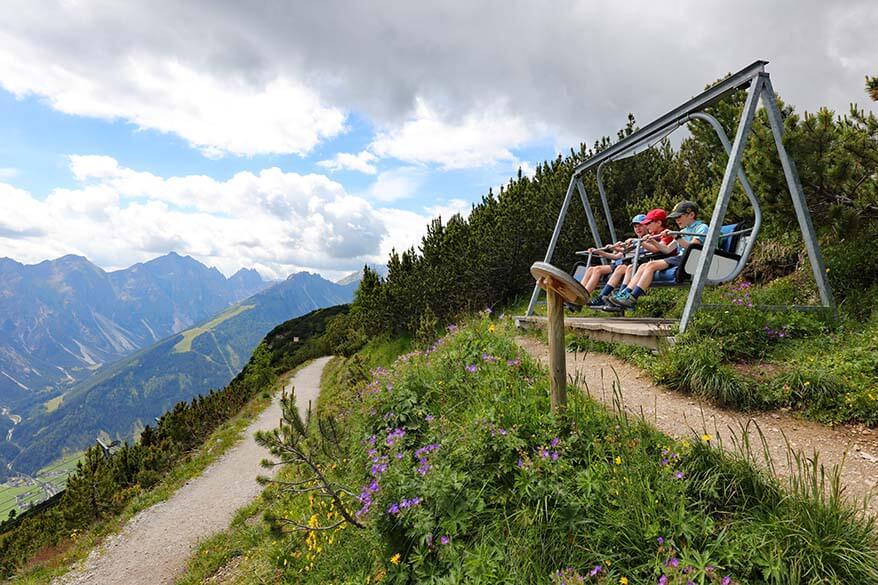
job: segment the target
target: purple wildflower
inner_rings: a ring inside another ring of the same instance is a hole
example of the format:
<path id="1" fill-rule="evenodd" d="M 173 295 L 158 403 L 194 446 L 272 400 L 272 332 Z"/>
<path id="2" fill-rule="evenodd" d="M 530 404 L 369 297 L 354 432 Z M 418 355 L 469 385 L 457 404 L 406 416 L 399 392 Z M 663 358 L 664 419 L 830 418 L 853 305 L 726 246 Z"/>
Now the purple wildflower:
<path id="1" fill-rule="evenodd" d="M 450 537 L 445 535 L 444 535 L 440 537 L 440 544 L 443 545 L 448 545 L 451 541 Z"/>
<path id="2" fill-rule="evenodd" d="M 478 369 L 476 365 L 475 364 L 471 364 L 466 366 L 466 371 L 470 373 L 475 373 L 477 370 Z"/>
<path id="3" fill-rule="evenodd" d="M 522 360 L 518 359 L 509 359 L 511 360 L 507 360 L 507 366 L 516 367 L 520 365 Z"/>
<path id="4" fill-rule="evenodd" d="M 660 546 L 664 544 L 664 538 L 660 536 L 658 538 L 657 536 L 657 541 Z"/>
<path id="5" fill-rule="evenodd" d="M 446 328 L 449 333 L 453 333 L 457 331 L 458 330 L 458 326 L 455 324 L 449 324 Z"/>
<path id="6" fill-rule="evenodd" d="M 677 471 L 674 475 L 676 479 L 683 479 L 685 475 L 682 471 Z"/>
<path id="7" fill-rule="evenodd" d="M 603 571 L 603 569 L 601 565 L 596 565 L 594 568 L 589 571 L 588 576 L 592 577 L 597 575 Z"/>
<path id="8" fill-rule="evenodd" d="M 387 513 L 391 515 L 397 515 L 400 510 L 400 506 L 396 503 L 392 503 L 387 509 Z"/>
<path id="9" fill-rule="evenodd" d="M 430 414 L 429 414 L 425 416 L 425 422 L 431 422 L 434 420 L 434 416 Z"/>
<path id="10" fill-rule="evenodd" d="M 665 562 L 665 566 L 676 568 L 679 566 L 679 560 L 675 557 L 671 557 L 670 559 Z"/>
<path id="11" fill-rule="evenodd" d="M 721 581 L 721 585 L 730 585 L 732 581 L 731 577 L 727 575 L 726 577 L 725 575 Z"/>
<path id="12" fill-rule="evenodd" d="M 555 437 L 550 441 L 550 445 L 552 448 L 556 448 L 560 442 L 560 438 L 559 437 Z"/>
<path id="13" fill-rule="evenodd" d="M 659 579 L 657 583 L 657 585 L 667 585 L 668 583 L 668 578 L 667 576 L 663 574 Z"/>

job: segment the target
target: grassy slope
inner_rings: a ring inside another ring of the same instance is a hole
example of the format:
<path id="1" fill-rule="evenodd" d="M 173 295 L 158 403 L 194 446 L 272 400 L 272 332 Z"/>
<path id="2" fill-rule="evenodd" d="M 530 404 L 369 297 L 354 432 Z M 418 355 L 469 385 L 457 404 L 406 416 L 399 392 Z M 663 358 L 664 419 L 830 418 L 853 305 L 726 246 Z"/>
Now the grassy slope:
<path id="1" fill-rule="evenodd" d="M 205 324 L 197 326 L 182 332 L 182 338 L 173 348 L 173 353 L 178 353 L 191 351 L 192 347 L 192 342 L 199 336 L 214 329 L 225 321 L 238 315 L 247 310 L 254 308 L 256 305 L 247 305 L 241 304 L 230 308 Z"/>
<path id="2" fill-rule="evenodd" d="M 601 565 L 596 577 L 603 582 L 656 582 L 663 573 L 673 582 L 718 583 L 726 573 L 736 582 L 804 583 L 819 577 L 829 582 L 878 582 L 878 544 L 873 526 L 844 505 L 837 489 L 822 490 L 826 473 L 803 466 L 798 482 L 786 488 L 760 473 L 744 458 L 726 457 L 702 438 L 677 443 L 640 422 L 609 413 L 575 392 L 571 394 L 570 418 L 565 422 L 549 415 L 545 375 L 534 363 L 509 362 L 518 352 L 503 325 L 492 331 L 484 320 L 456 334 L 429 356 L 411 355 L 398 362 L 390 374 L 379 373 L 378 385 L 361 375 L 367 359 L 334 362 L 320 396 L 319 412 L 333 412 L 348 432 L 343 458 L 321 461 L 335 481 L 354 488 L 369 484 L 371 464 L 363 441 L 375 434 L 377 457 L 388 456 L 388 470 L 381 474 L 364 530 L 349 528 L 317 533 L 309 538 L 297 531 L 285 536 L 272 535 L 264 522 L 244 522 L 259 511 L 304 522 L 313 515 L 320 524 L 331 521 L 331 512 L 316 499 L 283 495 L 270 487 L 260 504 L 243 513 L 233 530 L 204 544 L 183 583 L 196 583 L 220 570 L 228 573 L 228 583 L 256 583 L 270 580 L 302 583 L 425 582 L 550 582 L 555 571 L 569 566 L 581 576 Z M 440 447 L 426 457 L 430 468 L 422 475 L 411 453 L 434 442 Z M 388 507 L 417 495 L 423 502 L 394 515 Z M 393 428 L 405 428 L 405 436 L 389 448 L 386 437 Z M 285 469 L 284 478 L 297 479 L 296 470 Z M 355 510 L 361 503 L 352 499 L 347 504 Z M 571 572 L 566 582 L 579 582 Z"/>

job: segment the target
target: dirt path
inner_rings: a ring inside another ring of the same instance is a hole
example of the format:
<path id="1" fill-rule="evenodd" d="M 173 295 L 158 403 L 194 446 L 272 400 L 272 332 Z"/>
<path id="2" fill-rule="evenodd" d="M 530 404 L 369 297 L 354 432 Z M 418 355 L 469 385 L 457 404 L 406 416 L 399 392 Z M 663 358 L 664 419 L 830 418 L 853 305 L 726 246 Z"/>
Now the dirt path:
<path id="1" fill-rule="evenodd" d="M 625 410 L 634 415 L 643 417 L 666 434 L 679 438 L 706 433 L 718 438 L 726 448 L 733 449 L 732 430 L 740 437 L 742 425 L 747 426 L 754 451 L 761 454 L 761 441 L 756 427 L 762 431 L 769 448 L 774 468 L 781 476 L 789 473 L 787 441 L 792 448 L 809 456 L 815 452 L 819 454 L 819 461 L 827 465 L 841 464 L 841 480 L 849 496 L 860 499 L 874 492 L 878 481 L 878 431 L 854 427 L 830 427 L 814 422 L 799 419 L 782 412 L 766 412 L 750 414 L 724 410 L 691 396 L 657 386 L 638 368 L 610 355 L 595 353 L 586 354 L 567 352 L 567 375 L 585 388 L 594 399 L 613 406 L 613 382 L 618 378 Z M 530 355 L 543 363 L 548 364 L 548 346 L 535 338 L 520 337 L 517 341 Z M 878 515 L 878 497 L 873 497 L 869 505 L 872 515 Z"/>
<path id="2" fill-rule="evenodd" d="M 280 402 L 276 399 L 246 431 L 244 440 L 226 453 L 200 476 L 188 482 L 167 500 L 144 510 L 131 519 L 120 533 L 109 538 L 87 558 L 81 566 L 53 582 L 59 585 L 89 584 L 108 585 L 124 584 L 128 585 L 173 583 L 175 577 L 183 570 L 192 550 L 200 540 L 227 528 L 236 511 L 258 496 L 263 488 L 255 480 L 257 475 L 271 473 L 260 466 L 260 461 L 269 453 L 255 443 L 254 434 L 256 430 L 268 430 L 276 426 L 281 415 Z M 330 358 L 319 358 L 299 371 L 289 382 L 295 387 L 296 403 L 303 416 L 310 400 L 316 401 L 322 370 Z"/>

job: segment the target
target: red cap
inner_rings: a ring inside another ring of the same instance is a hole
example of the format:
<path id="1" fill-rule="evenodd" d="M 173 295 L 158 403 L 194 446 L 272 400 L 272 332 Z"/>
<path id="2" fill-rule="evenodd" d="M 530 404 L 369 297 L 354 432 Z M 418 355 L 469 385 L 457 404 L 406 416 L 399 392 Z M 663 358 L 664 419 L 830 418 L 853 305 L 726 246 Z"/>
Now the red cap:
<path id="1" fill-rule="evenodd" d="M 654 209 L 649 211 L 646 215 L 646 219 L 641 222 L 642 225 L 646 225 L 653 221 L 658 221 L 664 223 L 667 219 L 667 214 L 665 210 L 661 209 Z"/>

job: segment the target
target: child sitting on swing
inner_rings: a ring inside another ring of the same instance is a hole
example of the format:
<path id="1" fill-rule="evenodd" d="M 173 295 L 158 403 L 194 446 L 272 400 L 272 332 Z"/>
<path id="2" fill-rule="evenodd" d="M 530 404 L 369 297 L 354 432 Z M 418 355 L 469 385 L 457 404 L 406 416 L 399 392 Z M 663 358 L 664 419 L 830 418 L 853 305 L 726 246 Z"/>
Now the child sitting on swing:
<path id="1" fill-rule="evenodd" d="M 667 217 L 674 220 L 682 233 L 673 236 L 673 240 L 669 245 L 661 244 L 657 245 L 662 252 L 673 254 L 665 259 L 648 262 L 640 266 L 637 272 L 628 284 L 626 288 L 607 298 L 608 302 L 623 309 L 632 309 L 636 306 L 638 298 L 648 291 L 654 281 L 663 282 L 673 282 L 687 248 L 693 244 L 703 244 L 709 226 L 697 219 L 699 208 L 697 204 L 691 201 L 681 201 Z M 665 236 L 671 236 L 669 230 L 665 230 L 661 233 Z"/>

